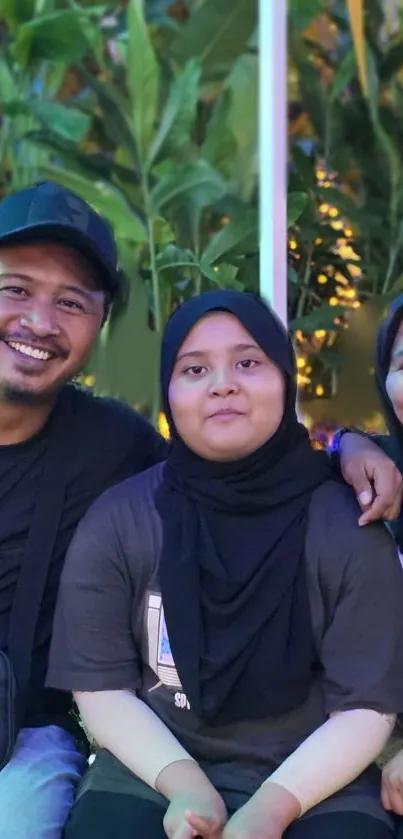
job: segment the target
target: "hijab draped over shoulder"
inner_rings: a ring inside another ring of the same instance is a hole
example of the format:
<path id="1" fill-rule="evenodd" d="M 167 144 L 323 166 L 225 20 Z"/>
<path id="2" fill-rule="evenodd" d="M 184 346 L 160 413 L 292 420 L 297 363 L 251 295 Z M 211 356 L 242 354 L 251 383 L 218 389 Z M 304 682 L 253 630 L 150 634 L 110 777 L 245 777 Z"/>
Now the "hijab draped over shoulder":
<path id="1" fill-rule="evenodd" d="M 222 290 L 193 297 L 174 313 L 166 327 L 161 352 L 161 382 L 165 410 L 171 427 L 172 445 L 155 498 L 163 529 L 160 581 L 165 618 L 173 656 L 181 682 L 192 709 L 201 720 L 219 725 L 283 714 L 302 703 L 307 696 L 316 663 L 306 580 L 304 555 L 308 511 L 313 491 L 331 476 L 327 455 L 312 450 L 306 429 L 298 421 L 296 411 L 295 358 L 290 337 L 274 313 L 254 294 Z M 285 408 L 281 425 L 268 442 L 248 456 L 232 462 L 207 461 L 190 450 L 176 432 L 168 400 L 168 389 L 178 352 L 191 329 L 207 314 L 219 311 L 233 314 L 284 375 L 286 384 Z"/>

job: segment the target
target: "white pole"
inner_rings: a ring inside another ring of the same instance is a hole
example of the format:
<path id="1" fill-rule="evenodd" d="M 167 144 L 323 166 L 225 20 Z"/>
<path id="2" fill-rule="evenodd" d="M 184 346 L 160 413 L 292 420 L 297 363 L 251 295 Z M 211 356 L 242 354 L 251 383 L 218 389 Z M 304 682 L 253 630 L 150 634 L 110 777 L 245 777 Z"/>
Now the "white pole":
<path id="1" fill-rule="evenodd" d="M 259 40 L 260 44 L 260 99 L 259 130 L 260 162 L 260 293 L 272 306 L 285 324 L 287 320 L 287 226 L 286 222 L 287 200 L 287 0 L 259 0 L 260 12 Z"/>

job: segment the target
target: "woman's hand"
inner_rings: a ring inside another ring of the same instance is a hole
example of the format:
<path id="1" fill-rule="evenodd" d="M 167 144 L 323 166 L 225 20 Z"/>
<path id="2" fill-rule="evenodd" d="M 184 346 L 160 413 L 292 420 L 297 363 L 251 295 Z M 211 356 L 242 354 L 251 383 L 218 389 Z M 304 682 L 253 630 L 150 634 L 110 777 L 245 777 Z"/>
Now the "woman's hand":
<path id="1" fill-rule="evenodd" d="M 225 805 L 222 799 L 214 789 L 210 791 L 192 792 L 177 795 L 171 801 L 164 819 L 164 828 L 168 839 L 194 839 L 197 835 L 206 839 L 222 839 L 222 830 L 227 820 L 227 814 Z"/>
<path id="2" fill-rule="evenodd" d="M 168 839 L 191 839 L 199 835 L 206 839 L 221 839 L 223 827 L 227 820 L 227 812 L 223 800 L 196 761 L 184 759 L 168 765 L 162 770 L 156 781 L 156 790 L 170 801 L 164 820 L 164 828 Z M 197 823 L 196 828 L 194 824 L 195 819 Z"/>
<path id="3" fill-rule="evenodd" d="M 280 785 L 273 783 L 265 783 L 241 809 L 236 812 L 228 822 L 222 834 L 223 839 L 281 839 L 286 828 L 300 816 L 300 803 L 295 797 Z"/>
<path id="4" fill-rule="evenodd" d="M 399 815 L 403 815 L 403 750 L 387 763 L 383 770 L 382 777 L 382 791 L 381 795 L 383 807 L 387 810 L 392 810 Z"/>
<path id="5" fill-rule="evenodd" d="M 344 479 L 354 490 L 363 513 L 359 520 L 360 526 L 379 520 L 394 520 L 400 516 L 403 492 L 403 479 L 399 470 L 390 458 L 382 451 L 380 447 L 367 438 L 352 432 L 345 432 L 341 438 L 339 446 L 340 468 Z"/>

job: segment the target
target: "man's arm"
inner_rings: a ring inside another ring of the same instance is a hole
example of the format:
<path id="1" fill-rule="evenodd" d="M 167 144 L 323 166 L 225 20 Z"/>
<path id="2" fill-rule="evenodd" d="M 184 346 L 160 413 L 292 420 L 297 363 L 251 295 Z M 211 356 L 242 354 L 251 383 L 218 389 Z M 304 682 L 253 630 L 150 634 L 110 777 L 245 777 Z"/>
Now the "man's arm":
<path id="1" fill-rule="evenodd" d="M 343 434 L 336 435 L 335 444 L 332 448 L 332 459 L 339 462 L 340 470 L 343 478 L 355 491 L 362 513 L 358 523 L 362 526 L 378 520 L 392 521 L 400 517 L 403 498 L 403 479 L 399 468 L 391 458 L 392 450 L 389 437 L 380 435 L 372 437 L 363 433 L 350 432 L 346 430 Z"/>

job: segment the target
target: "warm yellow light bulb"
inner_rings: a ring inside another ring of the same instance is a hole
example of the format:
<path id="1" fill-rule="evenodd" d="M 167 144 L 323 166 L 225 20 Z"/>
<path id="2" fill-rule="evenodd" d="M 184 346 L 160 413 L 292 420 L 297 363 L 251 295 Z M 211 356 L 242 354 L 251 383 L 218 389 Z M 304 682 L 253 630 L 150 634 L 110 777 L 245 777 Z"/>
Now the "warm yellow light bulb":
<path id="1" fill-rule="evenodd" d="M 168 423 L 165 414 L 161 411 L 158 416 L 158 430 L 160 434 L 165 438 L 163 439 L 169 439 L 170 435 Z"/>

